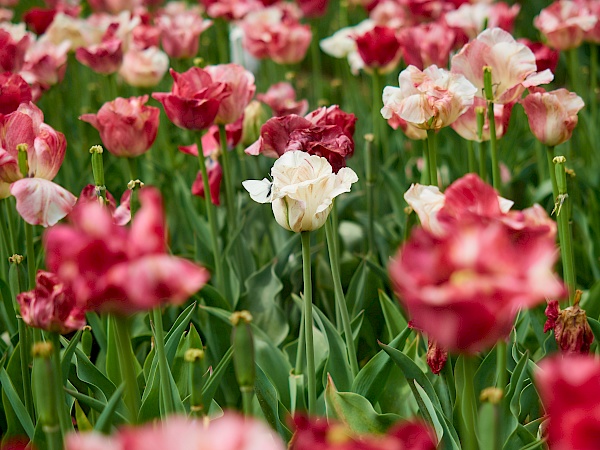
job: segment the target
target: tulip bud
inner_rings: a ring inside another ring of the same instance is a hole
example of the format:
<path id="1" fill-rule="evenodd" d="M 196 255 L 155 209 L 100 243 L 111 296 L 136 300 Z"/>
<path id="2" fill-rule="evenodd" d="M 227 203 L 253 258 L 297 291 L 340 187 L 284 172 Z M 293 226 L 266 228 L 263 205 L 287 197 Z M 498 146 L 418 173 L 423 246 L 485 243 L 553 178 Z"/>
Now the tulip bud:
<path id="1" fill-rule="evenodd" d="M 237 381 L 242 391 L 250 391 L 254 390 L 255 376 L 254 345 L 251 327 L 252 315 L 247 311 L 239 311 L 232 314 L 230 320 L 233 326 L 232 333 L 233 359 L 235 372 Z"/>
<path id="2" fill-rule="evenodd" d="M 429 339 L 428 342 L 427 363 L 431 370 L 433 374 L 438 375 L 443 369 L 447 361 L 448 357 L 448 353 L 446 349 L 440 346 L 435 340 Z"/>
<path id="3" fill-rule="evenodd" d="M 574 305 L 563 310 L 558 307 L 558 302 L 554 303 L 547 308 L 547 314 L 549 319 L 545 328 L 553 328 L 557 344 L 563 353 L 574 354 L 580 353 L 587 354 L 594 339 L 593 333 L 589 325 L 585 311 L 579 307 L 579 303 L 581 296 L 581 290 L 576 290 Z"/>
<path id="4" fill-rule="evenodd" d="M 93 337 L 91 332 L 92 328 L 88 325 L 83 328 L 83 332 L 81 340 L 82 348 L 82 349 L 85 355 L 90 359 L 92 347 L 93 341 Z"/>
<path id="5" fill-rule="evenodd" d="M 190 348 L 184 353 L 184 360 L 190 364 L 190 382 L 191 386 L 190 407 L 191 411 L 194 416 L 199 416 L 207 413 L 203 404 L 202 391 L 205 383 L 204 374 L 206 372 L 205 361 L 205 354 L 202 349 L 194 348 Z"/>
<path id="6" fill-rule="evenodd" d="M 242 129 L 242 142 L 245 146 L 249 146 L 259 139 L 262 126 L 269 118 L 261 102 L 253 99 L 245 109 L 244 113 Z"/>

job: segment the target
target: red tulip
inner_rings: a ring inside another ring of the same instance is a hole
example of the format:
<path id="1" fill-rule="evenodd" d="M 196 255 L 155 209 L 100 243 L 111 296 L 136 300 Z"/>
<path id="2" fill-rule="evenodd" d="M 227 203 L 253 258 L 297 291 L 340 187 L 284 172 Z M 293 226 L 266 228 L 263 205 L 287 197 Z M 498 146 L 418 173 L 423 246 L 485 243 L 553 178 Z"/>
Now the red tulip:
<path id="1" fill-rule="evenodd" d="M 401 56 L 401 43 L 394 29 L 378 25 L 370 30 L 360 35 L 356 36 L 355 40 L 358 52 L 367 69 L 378 69 L 381 73 L 386 73 L 394 69 L 397 65 Z"/>
<path id="2" fill-rule="evenodd" d="M 547 428 L 548 445 L 553 450 L 589 450 L 597 448 L 600 434 L 600 361 L 593 356 L 572 355 L 570 356 L 555 356 L 542 360 L 535 375 L 537 389 L 545 409 L 549 417 Z"/>
<path id="3" fill-rule="evenodd" d="M 17 294 L 17 300 L 20 306 L 20 313 L 25 323 L 33 327 L 62 334 L 66 334 L 78 329 L 82 329 L 86 323 L 84 315 L 85 311 L 77 306 L 72 293 L 64 283 L 53 273 L 42 271 L 38 271 L 36 278 L 36 286 L 34 290 Z"/>
<path id="4" fill-rule="evenodd" d="M 315 18 L 323 16 L 327 11 L 329 0 L 296 0 L 297 3 L 302 11 L 303 16 L 309 18 Z"/>
<path id="5" fill-rule="evenodd" d="M 20 75 L 7 72 L 0 74 L 0 91 L 3 95 L 0 95 L 0 115 L 6 115 L 16 110 L 21 103 L 27 103 L 31 101 L 32 97 L 31 89 L 24 79 Z"/>
<path id="6" fill-rule="evenodd" d="M 125 157 L 136 157 L 148 151 L 156 139 L 158 129 L 160 112 L 158 108 L 144 105 L 148 99 L 148 95 L 140 97 L 133 97 L 126 99 L 120 97 L 103 105 L 97 114 L 83 114 L 80 119 L 91 124 L 99 131 L 103 143 L 108 150 L 116 156 Z"/>
<path id="7" fill-rule="evenodd" d="M 181 258 L 169 255 L 166 250 L 164 217 L 161 197 L 157 190 L 145 187 L 139 193 L 141 208 L 133 219 L 131 229 L 116 225 L 109 211 L 96 203 L 84 203 L 76 207 L 70 216 L 71 224 L 58 226 L 48 230 L 44 237 L 47 266 L 52 270 L 71 288 L 79 305 L 88 310 L 109 310 L 122 313 L 151 309 L 166 301 L 178 304 L 182 303 L 205 284 L 209 277 L 205 269 Z"/>
<path id="8" fill-rule="evenodd" d="M 552 329 L 554 332 L 556 342 L 559 348 L 563 353 L 572 354 L 587 354 L 594 339 L 594 335 L 588 322 L 586 312 L 579 306 L 579 302 L 581 295 L 581 291 L 577 291 L 576 297 L 573 305 L 561 310 L 558 300 L 549 300 L 545 313 L 548 318 L 544 326 L 544 333 Z"/>
<path id="9" fill-rule="evenodd" d="M 0 23 L 0 72 L 19 72 L 22 68 L 26 52 L 33 40 L 32 35 L 25 30 L 25 24 Z"/>
<path id="10" fill-rule="evenodd" d="M 181 74 L 171 69 L 170 73 L 174 80 L 171 93 L 152 93 L 153 98 L 162 103 L 166 114 L 173 123 L 182 129 L 201 130 L 208 128 L 215 120 L 222 101 L 232 94 L 232 88 L 226 83 L 214 81 L 210 74 L 206 70 L 194 67 Z"/>

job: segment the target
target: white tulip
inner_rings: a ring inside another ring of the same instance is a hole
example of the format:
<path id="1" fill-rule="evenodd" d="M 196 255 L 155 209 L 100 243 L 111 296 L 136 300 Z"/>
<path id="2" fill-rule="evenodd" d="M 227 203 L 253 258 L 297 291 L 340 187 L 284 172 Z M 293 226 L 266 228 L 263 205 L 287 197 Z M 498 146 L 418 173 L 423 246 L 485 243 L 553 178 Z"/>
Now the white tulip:
<path id="1" fill-rule="evenodd" d="M 249 193 L 252 199 L 260 203 L 271 203 L 275 218 L 281 226 L 291 231 L 298 232 L 315 230 L 323 226 L 333 205 L 332 199 L 345 192 L 349 192 L 352 184 L 358 180 L 356 173 L 351 169 L 346 167 L 339 170 L 337 174 L 333 173 L 332 167 L 326 158 L 299 151 L 291 151 L 285 153 L 276 161 L 271 171 L 272 183 L 265 178 L 261 181 L 255 180 L 247 180 L 242 183 L 244 187 Z"/>

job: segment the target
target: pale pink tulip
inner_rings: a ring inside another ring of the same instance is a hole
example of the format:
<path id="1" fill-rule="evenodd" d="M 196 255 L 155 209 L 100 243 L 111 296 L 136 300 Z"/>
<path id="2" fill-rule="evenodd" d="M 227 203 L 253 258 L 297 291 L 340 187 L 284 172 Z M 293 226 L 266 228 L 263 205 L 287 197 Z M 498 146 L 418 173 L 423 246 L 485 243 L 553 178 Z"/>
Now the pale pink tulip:
<path id="1" fill-rule="evenodd" d="M 150 47 L 144 50 L 140 50 L 133 48 L 128 51 L 124 56 L 122 66 L 118 72 L 129 85 L 137 87 L 153 87 L 158 84 L 165 74 L 169 67 L 169 60 L 167 55 L 159 49 L 155 47 Z"/>
<path id="2" fill-rule="evenodd" d="M 486 100 L 476 97 L 472 106 L 450 126 L 462 137 L 467 140 L 479 142 L 477 119 L 477 108 L 483 108 L 484 119 L 484 123 L 481 140 L 482 142 L 490 140 L 490 134 L 489 121 L 486 108 L 487 104 Z M 494 103 L 494 119 L 496 130 L 496 138 L 499 139 L 506 133 L 509 123 L 513 107 L 515 102 L 507 104 Z"/>
<path id="3" fill-rule="evenodd" d="M 499 28 L 492 28 L 484 31 L 474 40 L 470 42 L 456 55 L 452 59 L 452 72 L 463 75 L 477 88 L 476 95 L 483 98 L 484 78 L 483 68 L 488 65 L 491 69 L 494 103 L 506 104 L 517 100 L 528 87 L 549 83 L 553 78 L 553 74 L 548 70 L 538 73 L 536 67 L 536 59 L 532 51 L 525 45 L 516 41 L 510 34 Z"/>
<path id="4" fill-rule="evenodd" d="M 424 129 L 438 129 L 449 125 L 465 112 L 472 103 L 477 90 L 464 76 L 452 73 L 433 65 L 422 71 L 414 66 L 410 66 L 399 74 L 399 88 L 388 86 L 383 91 L 383 106 L 381 113 L 385 119 L 390 119 L 394 113 L 406 121 Z"/>
<path id="5" fill-rule="evenodd" d="M 203 20 L 199 8 L 194 9 L 193 8 L 171 13 L 168 8 L 156 17 L 155 22 L 161 33 L 161 40 L 164 51 L 172 58 L 190 58 L 197 55 L 199 47 L 199 39 L 201 34 L 212 25 L 212 20 Z"/>
<path id="6" fill-rule="evenodd" d="M 296 101 L 296 93 L 292 85 L 286 82 L 280 82 L 271 86 L 266 93 L 257 95 L 257 99 L 270 107 L 274 115 L 278 117 L 291 114 L 302 115 L 306 114 L 308 107 L 308 101 L 304 99 L 305 100 Z"/>
<path id="7" fill-rule="evenodd" d="M 577 94 L 564 89 L 559 89 L 554 91 L 548 92 L 541 88 L 530 88 L 530 92 L 521 102 L 528 117 L 530 128 L 533 133 L 539 141 L 548 146 L 556 146 L 570 139 L 573 131 L 578 122 L 578 118 L 577 114 L 584 106 L 584 102 Z"/>
<path id="8" fill-rule="evenodd" d="M 51 87 L 59 83 L 63 80 L 67 64 L 67 55 L 69 48 L 69 43 L 65 42 L 57 46 L 48 41 L 43 40 L 39 40 L 28 49 L 22 71 L 20 73 L 23 78 L 31 85 L 34 92 L 34 101 L 37 101 L 40 95 Z"/>
<path id="9" fill-rule="evenodd" d="M 586 6 L 573 1 L 561 0 L 556 1 L 546 8 L 542 9 L 540 13 L 534 20 L 534 25 L 542 33 L 550 47 L 560 50 L 567 50 L 575 48 L 581 45 L 585 34 L 593 29 L 598 19 L 596 16 L 592 15 Z"/>
<path id="10" fill-rule="evenodd" d="M 222 18 L 229 21 L 242 19 L 251 12 L 260 10 L 264 8 L 264 6 L 262 2 L 258 0 L 200 0 L 206 9 L 207 15 L 212 18 Z"/>
<path id="11" fill-rule="evenodd" d="M 472 4 L 466 3 L 460 6 L 457 10 L 446 13 L 444 17 L 445 22 L 451 27 L 459 29 L 466 35 L 468 39 L 474 39 L 478 34 L 484 30 L 484 25 L 487 24 L 487 28 L 493 28 L 498 27 L 512 33 L 514 22 L 520 10 L 520 5 L 516 4 L 511 6 L 503 2 L 495 3 L 480 3 Z"/>
<path id="12" fill-rule="evenodd" d="M 215 80 L 226 85 L 226 90 L 232 93 L 221 101 L 215 120 L 215 124 L 230 124 L 235 122 L 241 118 L 246 107 L 252 99 L 256 90 L 254 75 L 243 67 L 237 64 L 223 64 L 214 66 L 207 66 L 204 70 Z"/>
<path id="13" fill-rule="evenodd" d="M 118 71 L 122 63 L 123 57 L 122 41 L 116 37 L 116 31 L 118 27 L 118 23 L 113 23 L 108 29 L 102 39 L 101 43 L 85 47 L 81 47 L 76 50 L 76 57 L 78 61 L 98 73 L 103 74 L 111 74 Z"/>

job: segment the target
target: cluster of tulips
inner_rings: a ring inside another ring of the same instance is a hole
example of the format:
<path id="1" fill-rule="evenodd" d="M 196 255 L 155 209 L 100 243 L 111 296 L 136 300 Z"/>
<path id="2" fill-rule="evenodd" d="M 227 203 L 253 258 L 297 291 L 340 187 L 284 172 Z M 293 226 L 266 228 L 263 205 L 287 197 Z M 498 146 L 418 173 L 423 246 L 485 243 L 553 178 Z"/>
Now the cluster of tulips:
<path id="1" fill-rule="evenodd" d="M 149 0 L 45 0 L 44 4 L 0 0 L 0 361 L 2 449 L 77 450 L 147 450 L 173 448 L 224 450 L 359 450 L 592 449 L 600 447 L 600 347 L 600 186 L 598 148 L 598 56 L 600 40 L 600 0 L 559 0 L 552 3 L 461 0 L 203 0 L 196 2 Z"/>

